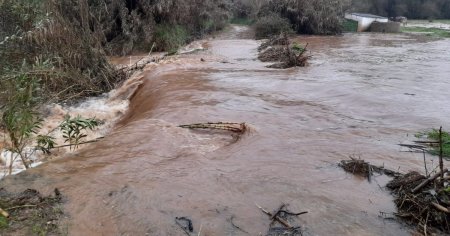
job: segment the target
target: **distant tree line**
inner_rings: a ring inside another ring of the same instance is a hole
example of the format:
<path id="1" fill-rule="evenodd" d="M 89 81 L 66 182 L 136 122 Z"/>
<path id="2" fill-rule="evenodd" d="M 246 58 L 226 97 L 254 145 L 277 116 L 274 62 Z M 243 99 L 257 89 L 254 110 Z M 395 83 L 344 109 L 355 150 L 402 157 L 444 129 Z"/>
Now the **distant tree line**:
<path id="1" fill-rule="evenodd" d="M 350 6 L 351 0 L 265 0 L 235 0 L 233 6 L 235 10 L 234 16 L 241 17 L 249 17 L 255 19 L 260 29 L 265 29 L 274 33 L 278 32 L 278 29 L 282 29 L 286 28 L 286 24 L 296 32 L 303 34 L 314 34 L 329 35 L 341 33 L 342 28 L 342 20 L 345 12 Z M 262 36 L 267 36 L 268 32 L 263 32 Z"/>
<path id="2" fill-rule="evenodd" d="M 450 0 L 353 0 L 352 7 L 353 11 L 365 12 L 379 15 L 392 17 L 401 16 L 405 16 L 411 19 L 450 19 Z"/>

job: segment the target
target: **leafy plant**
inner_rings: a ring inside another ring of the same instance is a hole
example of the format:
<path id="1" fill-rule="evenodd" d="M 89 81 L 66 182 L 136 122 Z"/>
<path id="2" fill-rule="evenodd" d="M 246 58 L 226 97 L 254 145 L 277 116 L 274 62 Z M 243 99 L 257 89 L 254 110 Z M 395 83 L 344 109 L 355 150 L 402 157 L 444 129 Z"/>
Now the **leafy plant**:
<path id="1" fill-rule="evenodd" d="M 442 134 L 442 143 L 443 155 L 446 159 L 450 159 L 450 133 L 448 132 L 443 131 Z M 418 133 L 414 135 L 417 138 L 425 138 L 431 140 L 435 142 L 439 142 L 439 130 L 437 129 L 431 129 L 433 130 Z M 440 151 L 439 145 L 438 144 L 434 144 L 429 146 L 432 148 L 428 151 L 428 152 L 433 155 L 439 155 Z"/>
<path id="2" fill-rule="evenodd" d="M 293 50 L 299 53 L 301 53 L 305 51 L 306 49 L 299 44 L 297 43 L 293 43 L 292 48 Z"/>
<path id="3" fill-rule="evenodd" d="M 267 38 L 271 36 L 280 34 L 282 32 L 291 32 L 292 30 L 291 26 L 287 19 L 283 18 L 276 14 L 272 13 L 266 16 L 259 18 L 255 24 L 256 38 L 258 39 Z"/>
<path id="4" fill-rule="evenodd" d="M 158 50 L 165 50 L 172 54 L 176 53 L 180 46 L 184 45 L 188 40 L 189 36 L 185 28 L 179 25 L 161 24 L 157 26 L 154 38 Z"/>
<path id="5" fill-rule="evenodd" d="M 450 134 L 447 132 L 442 131 L 442 142 L 443 156 L 447 158 L 450 158 Z M 433 129 L 427 133 L 427 137 L 432 140 L 437 141 L 439 141 L 439 130 L 435 129 Z M 439 155 L 440 150 L 438 145 L 429 152 L 434 155 Z"/>
<path id="6" fill-rule="evenodd" d="M 232 24 L 243 25 L 252 25 L 254 22 L 254 20 L 249 18 L 234 18 L 230 20 L 231 25 Z"/>
<path id="7" fill-rule="evenodd" d="M 71 150 L 73 146 L 76 150 L 80 144 L 82 139 L 88 136 L 83 132 L 87 130 L 92 130 L 99 125 L 99 122 L 94 118 L 86 119 L 79 116 L 72 118 L 70 116 L 66 116 L 63 122 L 60 126 L 61 131 L 62 130 L 63 134 L 63 138 L 65 138 L 65 142 L 70 144 L 70 148 Z"/>
<path id="8" fill-rule="evenodd" d="M 2 117 L 2 122 L 8 134 L 11 144 L 10 151 L 16 154 L 16 157 L 11 156 L 11 159 L 17 158 L 17 154 L 20 157 L 25 167 L 29 169 L 29 163 L 27 153 L 23 151 L 27 145 L 30 144 L 32 135 L 37 133 L 41 125 L 41 120 L 38 118 L 37 109 L 39 102 L 40 82 L 39 78 L 30 74 L 31 69 L 24 62 L 21 70 L 1 77 L 1 84 L 8 88 L 7 100 L 5 106 Z M 11 160 L 11 164 L 12 166 L 13 160 Z"/>
<path id="9" fill-rule="evenodd" d="M 45 154 L 50 154 L 52 149 L 54 148 L 56 144 L 55 139 L 54 137 L 47 135 L 38 135 L 36 138 L 37 143 L 36 150 L 40 150 L 41 151 Z"/>

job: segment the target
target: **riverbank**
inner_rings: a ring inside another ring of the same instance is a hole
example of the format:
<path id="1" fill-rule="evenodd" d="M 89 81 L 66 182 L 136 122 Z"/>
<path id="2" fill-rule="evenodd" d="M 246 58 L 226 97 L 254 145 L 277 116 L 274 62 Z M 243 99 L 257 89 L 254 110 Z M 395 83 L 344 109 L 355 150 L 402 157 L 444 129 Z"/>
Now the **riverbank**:
<path id="1" fill-rule="evenodd" d="M 410 20 L 407 25 L 403 26 L 401 31 L 407 33 L 420 34 L 433 37 L 442 38 L 450 38 L 450 20 L 438 20 L 430 22 L 431 21 L 421 20 Z"/>

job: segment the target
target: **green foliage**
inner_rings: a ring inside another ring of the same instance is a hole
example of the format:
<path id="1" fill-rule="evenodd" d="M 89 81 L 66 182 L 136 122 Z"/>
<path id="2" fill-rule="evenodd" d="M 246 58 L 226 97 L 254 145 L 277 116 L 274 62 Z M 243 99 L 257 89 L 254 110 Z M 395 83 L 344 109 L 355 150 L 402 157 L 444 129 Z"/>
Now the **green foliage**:
<path id="1" fill-rule="evenodd" d="M 72 149 L 72 146 L 76 149 L 79 145 L 83 138 L 87 137 L 87 135 L 83 132 L 87 130 L 92 130 L 99 125 L 99 122 L 95 119 L 94 118 L 86 119 L 79 116 L 72 118 L 70 116 L 66 116 L 63 122 L 60 126 L 61 131 L 62 130 L 63 134 L 63 138 L 65 138 L 65 142 L 70 144 L 70 148 Z"/>
<path id="2" fill-rule="evenodd" d="M 357 21 L 351 20 L 345 19 L 347 20 L 344 20 L 342 27 L 343 27 L 343 31 L 346 32 L 357 32 L 358 27 L 358 23 Z"/>
<path id="3" fill-rule="evenodd" d="M 268 15 L 260 18 L 256 21 L 255 26 L 255 35 L 257 39 L 267 38 L 276 35 L 280 34 L 282 32 L 291 32 L 292 30 L 290 23 L 285 19 L 275 14 L 270 14 Z"/>
<path id="4" fill-rule="evenodd" d="M 276 14 L 283 18 L 288 20 L 292 27 L 297 33 L 306 34 L 314 34 L 329 35 L 338 34 L 342 32 L 343 17 L 345 12 L 350 4 L 350 0 L 336 0 L 332 1 L 326 0 L 266 0 L 258 13 L 258 17 L 265 17 L 271 14 Z"/>
<path id="5" fill-rule="evenodd" d="M 31 230 L 34 235 L 41 236 L 45 236 L 47 235 L 47 231 L 46 228 L 39 224 L 37 224 L 32 226 Z"/>
<path id="6" fill-rule="evenodd" d="M 252 19 L 248 18 L 235 18 L 231 19 L 230 23 L 232 24 L 243 25 L 251 25 L 255 23 L 256 22 Z"/>
<path id="7" fill-rule="evenodd" d="M 427 35 L 427 36 L 443 38 L 450 38 L 450 30 L 437 28 L 418 27 L 403 27 L 402 30 L 402 32 L 413 33 L 423 33 Z"/>
<path id="8" fill-rule="evenodd" d="M 156 27 L 156 31 L 154 37 L 155 42 L 158 50 L 168 51 L 171 54 L 176 53 L 178 49 L 188 41 L 189 36 L 185 28 L 179 25 L 160 24 Z"/>
<path id="9" fill-rule="evenodd" d="M 295 52 L 299 53 L 303 53 L 306 49 L 304 47 L 297 43 L 293 43 L 292 48 Z"/>
<path id="10" fill-rule="evenodd" d="M 442 133 L 443 151 L 443 156 L 448 159 L 450 158 L 450 134 L 447 132 L 443 131 Z M 433 141 L 439 142 L 439 130 L 435 129 L 432 130 L 428 132 L 420 133 L 414 135 L 418 138 L 425 137 Z M 433 155 L 439 155 L 440 152 L 439 145 L 435 145 L 429 152 Z"/>
<path id="11" fill-rule="evenodd" d="M 8 228 L 9 224 L 8 225 L 8 221 L 4 216 L 0 215 L 0 229 Z"/>
<path id="12" fill-rule="evenodd" d="M 33 134 L 35 134 L 40 127 L 41 121 L 37 115 L 37 110 L 40 100 L 40 78 L 34 74 L 36 68 L 39 68 L 38 64 L 30 67 L 24 62 L 21 69 L 2 76 L 1 79 L 0 84 L 8 89 L 6 93 L 6 103 L 4 106 L 2 117 L 2 123 L 8 133 L 12 146 L 10 151 L 17 153 L 21 158 L 25 166 L 28 168 L 27 158 L 24 149 L 29 143 Z"/>
<path id="13" fill-rule="evenodd" d="M 55 138 L 51 136 L 47 135 L 38 135 L 36 138 L 36 140 L 37 144 L 36 149 L 41 151 L 45 154 L 50 154 L 52 149 L 54 148 L 56 144 L 54 140 L 55 140 Z"/>

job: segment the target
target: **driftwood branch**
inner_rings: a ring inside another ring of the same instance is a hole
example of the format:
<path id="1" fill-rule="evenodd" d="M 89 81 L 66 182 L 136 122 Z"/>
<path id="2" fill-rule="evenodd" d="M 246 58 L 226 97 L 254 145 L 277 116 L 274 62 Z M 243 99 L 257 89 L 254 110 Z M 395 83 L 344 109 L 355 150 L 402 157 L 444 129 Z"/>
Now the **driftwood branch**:
<path id="1" fill-rule="evenodd" d="M 234 215 L 230 218 L 230 222 L 232 225 L 234 227 L 238 230 L 244 233 L 249 234 L 249 233 L 240 227 L 236 225 L 233 221 L 234 217 Z"/>
<path id="2" fill-rule="evenodd" d="M 180 125 L 179 127 L 183 128 L 194 129 L 208 129 L 223 130 L 230 131 L 236 133 L 242 134 L 246 132 L 248 128 L 247 127 L 246 123 L 240 123 L 220 122 L 215 123 L 209 122 L 207 123 L 201 123 L 185 125 Z"/>
<path id="3" fill-rule="evenodd" d="M 442 180 L 444 177 L 444 172 L 443 155 L 443 148 L 442 131 L 442 125 L 439 130 L 439 162 L 441 178 Z M 442 184 L 444 184 L 443 181 Z"/>
<path id="4" fill-rule="evenodd" d="M 437 209 L 441 211 L 446 213 L 450 213 L 450 210 L 447 208 L 439 204 L 432 202 L 431 204 Z"/>
<path id="5" fill-rule="evenodd" d="M 87 144 L 94 143 L 99 141 L 105 137 L 99 137 L 99 138 L 92 140 L 87 141 L 76 144 L 70 144 L 58 146 L 56 146 L 50 149 L 54 149 L 66 147 L 75 146 Z"/>
<path id="6" fill-rule="evenodd" d="M 416 193 L 417 192 L 429 183 L 433 181 L 440 176 L 441 176 L 441 172 L 442 174 L 448 171 L 448 169 L 443 169 L 445 170 L 440 171 L 434 175 L 429 177 L 429 178 L 425 180 L 420 184 L 418 186 L 411 190 L 412 193 Z"/>
<path id="7" fill-rule="evenodd" d="M 285 220 L 278 216 L 276 216 L 273 218 L 284 226 L 290 229 L 293 227 Z M 264 213 L 270 217 L 273 217 L 273 214 L 268 211 L 257 204 L 255 203 L 256 206 Z"/>

